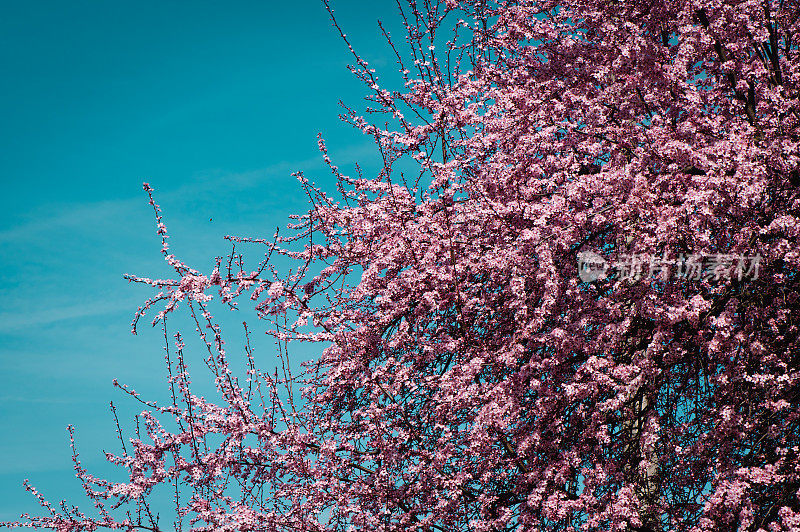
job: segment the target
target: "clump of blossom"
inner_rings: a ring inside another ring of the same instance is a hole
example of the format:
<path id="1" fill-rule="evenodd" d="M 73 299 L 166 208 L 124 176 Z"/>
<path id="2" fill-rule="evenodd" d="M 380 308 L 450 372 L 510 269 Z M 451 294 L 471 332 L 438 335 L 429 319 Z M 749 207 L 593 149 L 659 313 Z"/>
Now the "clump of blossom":
<path id="1" fill-rule="evenodd" d="M 76 459 L 76 472 L 98 512 L 60 511 L 39 495 L 46 515 L 26 518 L 27 526 L 60 530 L 164 530 L 148 507 L 157 487 L 174 486 L 176 524 L 196 530 L 566 531 L 589 530 L 686 531 L 788 531 L 800 529 L 800 8 L 791 1 L 454 1 L 410 2 L 400 6 L 406 41 L 391 40 L 403 85 L 388 86 L 353 48 L 353 72 L 369 90 L 371 113 L 348 110 L 344 119 L 373 139 L 385 163 L 378 174 L 349 176 L 333 163 L 322 138 L 319 147 L 338 183 L 338 195 L 325 193 L 297 174 L 314 207 L 294 220 L 291 236 L 262 239 L 228 237 L 237 245 L 265 246 L 267 256 L 251 271 L 236 252 L 203 275 L 170 255 L 165 225 L 148 185 L 165 259 L 176 272 L 170 281 L 130 277 L 157 290 L 136 315 L 153 311 L 158 322 L 185 305 L 207 349 L 207 362 L 218 393 L 213 400 L 192 394 L 181 335 L 167 361 L 173 404 L 148 406 L 140 434 L 110 460 L 126 470 L 130 480 L 115 484 L 90 476 Z M 233 306 L 245 297 L 280 342 L 314 341 L 325 350 L 298 375 L 264 372 L 246 348 L 247 374 L 235 375 L 209 305 Z M 760 276 L 625 279 L 612 275 L 585 283 L 578 275 L 575 258 L 584 250 L 608 255 L 759 256 Z M 296 265 L 283 277 L 270 267 L 271 254 L 286 254 Z M 302 385 L 302 402 L 290 392 Z"/>

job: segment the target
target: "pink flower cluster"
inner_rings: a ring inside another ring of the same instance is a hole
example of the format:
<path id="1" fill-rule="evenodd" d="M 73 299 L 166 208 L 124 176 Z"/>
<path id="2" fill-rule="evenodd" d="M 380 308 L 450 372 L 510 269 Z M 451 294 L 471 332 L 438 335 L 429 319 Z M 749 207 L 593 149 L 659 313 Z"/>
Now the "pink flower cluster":
<path id="1" fill-rule="evenodd" d="M 183 303 L 197 328 L 218 395 L 212 401 L 192 394 L 181 335 L 166 356 L 172 405 L 146 403 L 141 433 L 108 459 L 128 472 L 128 481 L 114 484 L 88 475 L 75 457 L 77 476 L 96 506 L 97 516 L 53 507 L 33 489 L 47 513 L 26 519 L 26 526 L 59 530 L 164 530 L 149 505 L 167 489 L 174 498 L 176 530 L 576 531 L 615 530 L 708 532 L 800 530 L 800 51 L 800 4 L 773 0 L 661 1 L 549 0 L 412 2 L 400 9 L 409 52 L 390 39 L 404 84 L 388 87 L 353 48 L 353 72 L 369 91 L 372 122 L 353 109 L 344 118 L 373 139 L 385 164 L 375 175 L 345 175 L 331 160 L 320 138 L 320 151 L 338 182 L 339 197 L 327 194 L 297 174 L 314 207 L 293 219 L 292 235 L 269 240 L 228 237 L 236 245 L 264 245 L 266 257 L 251 271 L 236 251 L 205 276 L 170 254 L 165 227 L 148 185 L 165 259 L 176 272 L 173 280 L 128 277 L 156 289 L 133 323 L 159 304 L 155 321 L 163 321 Z M 613 258 L 674 252 L 689 255 L 760 256 L 760 275 L 716 283 L 686 276 L 669 283 L 633 283 L 611 277 L 583 284 L 576 274 L 575 256 L 591 248 Z M 243 372 L 232 367 L 210 305 L 234 306 L 246 293 L 278 342 L 320 341 L 325 351 L 299 374 L 260 371 L 247 342 Z M 270 264 L 272 254 L 286 255 L 296 265 L 283 277 Z"/>

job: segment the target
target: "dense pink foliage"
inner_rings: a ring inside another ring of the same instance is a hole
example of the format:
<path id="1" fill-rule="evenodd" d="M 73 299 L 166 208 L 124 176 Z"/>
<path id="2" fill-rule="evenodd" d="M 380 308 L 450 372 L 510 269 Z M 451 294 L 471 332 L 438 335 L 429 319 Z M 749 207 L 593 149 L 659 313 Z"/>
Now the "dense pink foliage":
<path id="1" fill-rule="evenodd" d="M 800 106 L 800 7 L 790 0 L 640 1 L 587 0 L 490 2 L 449 0 L 403 7 L 408 49 L 391 40 L 406 85 L 393 92 L 354 51 L 354 72 L 372 91 L 374 123 L 354 112 L 344 118 L 373 138 L 386 163 L 378 176 L 344 176 L 319 146 L 340 184 L 339 197 L 327 195 L 299 176 L 314 203 L 291 237 L 248 241 L 296 260 L 295 273 L 278 278 L 264 261 L 251 273 L 235 253 L 206 276 L 171 256 L 157 204 L 158 228 L 175 280 L 134 279 L 159 290 L 146 306 L 163 319 L 183 305 L 197 321 L 219 395 L 214 401 L 192 395 L 180 336 L 168 359 L 174 403 L 142 414 L 145 433 L 112 461 L 129 471 L 129 482 L 107 484 L 75 466 L 99 514 L 51 512 L 29 524 L 66 531 L 105 528 L 167 530 L 148 515 L 151 496 L 174 497 L 181 524 L 199 530 L 400 530 L 438 531 L 633 530 L 659 531 L 800 530 Z M 233 372 L 208 306 L 214 297 L 231 306 L 248 296 L 280 341 L 318 341 L 323 354 L 296 377 L 261 372 L 247 349 L 247 374 Z M 711 257 L 720 254 L 761 258 L 759 274 L 627 279 L 615 274 L 588 284 L 577 277 L 577 256 L 586 250 L 614 260 L 629 255 Z M 292 401 L 287 389 L 303 384 L 304 401 Z"/>

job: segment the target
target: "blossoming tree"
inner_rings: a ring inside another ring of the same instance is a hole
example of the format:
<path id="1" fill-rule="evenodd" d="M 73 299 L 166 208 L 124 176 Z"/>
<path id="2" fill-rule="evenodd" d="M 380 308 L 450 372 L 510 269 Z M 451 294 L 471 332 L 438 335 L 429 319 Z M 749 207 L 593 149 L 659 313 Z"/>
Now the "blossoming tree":
<path id="1" fill-rule="evenodd" d="M 203 399 L 192 392 L 180 334 L 167 360 L 173 403 L 148 405 L 141 433 L 109 460 L 128 473 L 122 484 L 94 478 L 76 462 L 78 477 L 97 506 L 93 515 L 53 507 L 40 495 L 44 516 L 22 516 L 28 526 L 61 530 L 167 530 L 150 508 L 161 487 L 174 497 L 176 530 L 386 530 L 451 531 L 622 530 L 657 531 L 800 530 L 800 85 L 800 7 L 790 0 L 560 1 L 413 1 L 399 6 L 405 44 L 387 37 L 405 85 L 392 89 L 353 48 L 354 72 L 371 91 L 369 113 L 348 112 L 344 118 L 373 139 L 384 163 L 378 175 L 346 175 L 321 151 L 340 184 L 337 196 L 326 193 L 298 174 L 314 208 L 297 218 L 290 235 L 266 239 L 228 237 L 238 246 L 264 246 L 266 259 L 250 268 L 236 252 L 205 276 L 170 254 L 165 227 L 149 186 L 165 257 L 176 273 L 172 281 L 131 277 L 157 291 L 136 316 L 152 312 L 160 322 L 181 309 L 195 319 L 218 395 Z M 247 348 L 243 375 L 233 369 L 212 311 L 214 298 L 229 306 L 248 297 L 280 342 L 317 341 L 321 355 L 297 375 L 265 373 Z M 576 258 L 587 252 L 618 265 L 590 278 L 580 275 Z M 268 265 L 275 253 L 297 262 L 292 273 L 279 277 Z M 302 400 L 295 401 L 288 388 L 303 386 Z"/>

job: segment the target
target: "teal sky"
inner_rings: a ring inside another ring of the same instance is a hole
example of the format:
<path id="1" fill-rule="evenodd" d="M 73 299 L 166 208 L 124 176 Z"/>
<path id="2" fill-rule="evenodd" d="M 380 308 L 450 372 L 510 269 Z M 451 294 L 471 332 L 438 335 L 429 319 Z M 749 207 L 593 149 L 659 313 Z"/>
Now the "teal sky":
<path id="1" fill-rule="evenodd" d="M 369 168 L 377 161 L 370 140 L 338 120 L 339 99 L 359 107 L 366 89 L 345 68 L 352 60 L 318 0 L 244 2 L 98 1 L 0 1 L 0 180 L 0 276 L 0 427 L 0 520 L 16 519 L 23 510 L 38 514 L 36 502 L 20 485 L 27 477 L 54 503 L 63 498 L 80 501 L 81 489 L 73 475 L 65 426 L 75 424 L 83 465 L 103 474 L 101 450 L 117 451 L 108 403 L 113 398 L 125 420 L 141 409 L 110 386 L 114 377 L 156 397 L 162 392 L 162 333 L 145 326 L 137 337 L 130 334 L 130 321 L 137 306 L 152 294 L 146 288 L 124 282 L 124 272 L 160 278 L 169 274 L 161 258 L 152 215 L 140 183 L 149 181 L 163 207 L 174 253 L 194 267 L 209 272 L 213 257 L 230 251 L 222 235 L 270 236 L 277 226 L 285 227 L 288 214 L 306 212 L 306 198 L 290 173 L 299 170 L 328 190 L 335 190 L 316 148 L 316 133 L 325 135 L 333 160 L 346 171 L 357 160 Z M 340 22 L 353 42 L 376 67 L 390 73 L 393 66 L 375 23 L 377 19 L 396 21 L 393 1 L 338 0 L 334 2 Z M 275 358 L 267 341 L 256 353 L 268 367 Z M 236 323 L 251 315 L 225 319 Z M 310 351 L 294 355 L 300 358 L 315 355 Z"/>

